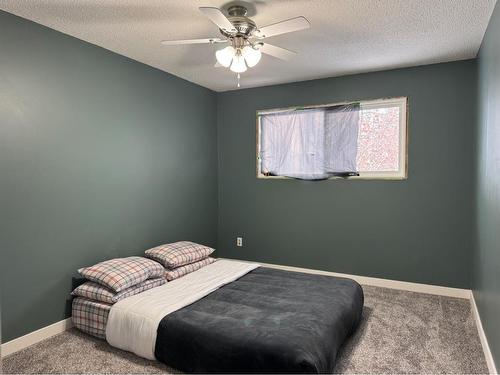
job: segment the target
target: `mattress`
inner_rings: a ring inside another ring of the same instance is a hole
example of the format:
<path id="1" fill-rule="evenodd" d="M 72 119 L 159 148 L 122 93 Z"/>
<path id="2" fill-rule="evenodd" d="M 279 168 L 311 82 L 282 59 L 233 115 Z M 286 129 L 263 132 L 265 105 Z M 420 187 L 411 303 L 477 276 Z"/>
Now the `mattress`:
<path id="1" fill-rule="evenodd" d="M 106 327 L 110 310 L 111 310 L 112 305 L 79 297 L 73 299 L 72 306 L 72 321 L 75 327 L 93 336 L 103 339 L 106 337 Z"/>
<path id="2" fill-rule="evenodd" d="M 333 372 L 338 349 L 357 327 L 361 318 L 364 299 L 362 288 L 354 281 L 349 279 L 292 272 L 266 268 L 257 268 L 233 282 L 222 287 L 194 303 L 164 317 L 158 327 L 154 357 L 179 371 L 203 373 L 207 372 L 226 373 L 252 372 L 311 373 Z"/>
<path id="3" fill-rule="evenodd" d="M 165 364 L 184 372 L 269 372 L 307 372 L 320 373 L 333 371 L 338 350 L 357 327 L 361 318 L 364 300 L 363 291 L 359 284 L 350 279 L 285 271 L 260 267 L 253 270 L 230 283 L 221 287 L 200 299 L 168 314 L 159 320 L 154 341 L 154 357 Z M 73 321 L 76 327 L 96 337 L 106 338 L 106 327 L 112 305 L 76 297 L 73 302 Z"/>

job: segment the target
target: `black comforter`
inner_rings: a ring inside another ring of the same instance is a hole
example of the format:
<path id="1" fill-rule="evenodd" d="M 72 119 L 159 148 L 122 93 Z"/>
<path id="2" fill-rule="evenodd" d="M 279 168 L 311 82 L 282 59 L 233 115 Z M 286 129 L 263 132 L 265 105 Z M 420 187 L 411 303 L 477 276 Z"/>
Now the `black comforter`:
<path id="1" fill-rule="evenodd" d="M 300 273 L 264 268 L 258 268 L 190 305 L 166 316 L 160 323 L 158 328 L 155 355 L 157 359 L 179 370 L 189 372 L 314 372 L 331 372 L 334 367 L 337 352 L 344 341 L 356 328 L 361 318 L 364 298 L 362 288 L 354 281 L 349 279 Z"/>

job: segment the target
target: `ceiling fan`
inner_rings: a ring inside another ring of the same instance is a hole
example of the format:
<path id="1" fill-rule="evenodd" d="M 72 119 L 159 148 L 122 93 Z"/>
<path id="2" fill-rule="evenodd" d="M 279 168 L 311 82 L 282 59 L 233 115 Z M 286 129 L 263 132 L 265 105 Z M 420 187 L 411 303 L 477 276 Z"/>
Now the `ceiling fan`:
<path id="1" fill-rule="evenodd" d="M 309 28 L 310 24 L 306 18 L 301 16 L 275 23 L 261 28 L 257 27 L 256 23 L 247 16 L 247 8 L 241 5 L 233 5 L 227 9 L 228 17 L 219 9 L 214 7 L 202 7 L 198 9 L 218 27 L 222 37 L 182 40 L 167 40 L 160 42 L 164 45 L 207 44 L 229 43 L 229 46 L 216 51 L 217 66 L 223 66 L 238 74 L 238 88 L 239 86 L 240 73 L 247 71 L 247 66 L 252 68 L 260 61 L 262 53 L 287 61 L 297 53 L 262 41 L 266 38 Z"/>

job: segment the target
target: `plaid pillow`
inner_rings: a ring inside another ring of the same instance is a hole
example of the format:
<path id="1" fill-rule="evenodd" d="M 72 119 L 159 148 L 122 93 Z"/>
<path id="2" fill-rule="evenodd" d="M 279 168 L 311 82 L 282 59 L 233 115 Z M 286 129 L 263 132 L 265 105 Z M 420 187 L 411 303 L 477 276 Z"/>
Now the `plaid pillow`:
<path id="1" fill-rule="evenodd" d="M 99 263 L 93 266 L 79 269 L 78 272 L 87 279 L 95 282 L 118 292 L 140 283 L 148 279 L 163 276 L 164 270 L 160 264 L 152 260 L 140 257 L 130 257 L 126 258 L 118 258 Z"/>
<path id="2" fill-rule="evenodd" d="M 75 327 L 76 327 L 82 331 L 99 338 L 105 339 L 106 325 L 111 307 L 112 306 L 104 303 L 87 300 L 83 298 L 75 298 L 72 303 L 72 321 Z"/>
<path id="3" fill-rule="evenodd" d="M 179 278 L 187 274 L 195 271 L 216 261 L 216 259 L 210 257 L 203 260 L 176 268 L 172 270 L 166 270 L 165 275 L 166 279 L 169 281 Z"/>
<path id="4" fill-rule="evenodd" d="M 214 249 L 206 246 L 187 241 L 181 241 L 173 243 L 162 245 L 148 250 L 145 252 L 145 256 L 154 260 L 164 265 L 165 268 L 173 269 L 184 265 L 199 261 L 208 257 L 211 253 L 215 251 Z"/>
<path id="5" fill-rule="evenodd" d="M 104 302 L 104 303 L 113 304 L 122 299 L 135 295 L 152 288 L 163 285 L 166 281 L 161 276 L 160 278 L 149 279 L 141 283 L 121 291 L 117 293 L 110 289 L 99 284 L 89 281 L 77 287 L 71 294 L 74 296 L 82 297 L 90 300 Z"/>

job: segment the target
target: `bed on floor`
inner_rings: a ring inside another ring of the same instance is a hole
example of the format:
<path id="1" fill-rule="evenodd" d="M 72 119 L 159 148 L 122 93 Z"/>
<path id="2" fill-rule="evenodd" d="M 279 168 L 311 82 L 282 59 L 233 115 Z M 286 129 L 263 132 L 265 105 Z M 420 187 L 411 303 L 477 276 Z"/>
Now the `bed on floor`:
<path id="1" fill-rule="evenodd" d="M 80 311 L 74 311 L 85 324 L 88 332 L 90 327 L 113 346 L 133 352 L 145 358 L 156 359 L 180 371 L 193 372 L 332 372 L 337 353 L 342 344 L 357 327 L 361 318 L 363 306 L 363 292 L 359 284 L 349 279 L 293 272 L 260 267 L 256 264 L 252 264 L 227 260 L 220 260 L 212 264 L 172 282 L 125 299 L 110 307 L 89 306 L 75 298 L 74 304 Z"/>

